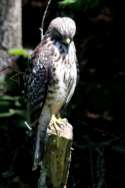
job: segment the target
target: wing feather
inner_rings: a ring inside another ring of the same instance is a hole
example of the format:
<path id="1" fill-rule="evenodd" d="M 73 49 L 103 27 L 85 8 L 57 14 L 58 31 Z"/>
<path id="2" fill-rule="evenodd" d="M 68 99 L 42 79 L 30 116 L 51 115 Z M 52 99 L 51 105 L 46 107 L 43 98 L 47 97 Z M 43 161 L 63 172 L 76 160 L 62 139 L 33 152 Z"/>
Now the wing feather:
<path id="1" fill-rule="evenodd" d="M 39 56 L 36 55 L 34 58 L 34 56 L 32 57 L 30 67 L 29 65 L 28 69 L 25 74 L 25 95 L 27 102 L 28 116 L 28 120 L 30 124 L 31 127 L 36 125 L 38 122 L 40 115 L 41 112 L 45 102 L 48 89 L 48 83 L 50 79 L 50 64 L 48 58 L 45 62 L 44 58 L 40 60 Z M 40 61 L 42 60 L 42 62 Z"/>
<path id="2" fill-rule="evenodd" d="M 76 86 L 77 86 L 79 79 L 79 66 L 77 61 L 76 64 L 76 77 L 70 75 L 70 77 L 68 81 L 67 87 L 67 91 L 66 98 L 64 106 L 66 106 L 70 101 L 72 97 Z M 75 75 L 74 73 L 73 75 Z"/>

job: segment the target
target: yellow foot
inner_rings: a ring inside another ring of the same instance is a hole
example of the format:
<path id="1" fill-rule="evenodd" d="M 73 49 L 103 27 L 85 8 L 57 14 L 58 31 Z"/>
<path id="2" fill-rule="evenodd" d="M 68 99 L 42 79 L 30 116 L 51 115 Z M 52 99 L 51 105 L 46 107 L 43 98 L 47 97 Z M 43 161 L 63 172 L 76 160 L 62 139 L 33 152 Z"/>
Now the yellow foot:
<path id="1" fill-rule="evenodd" d="M 55 126 L 56 127 L 62 128 L 66 126 L 67 119 L 66 118 L 62 118 L 59 116 L 60 117 L 56 117 L 54 114 L 52 117 L 52 122 Z"/>
<path id="2" fill-rule="evenodd" d="M 65 128 L 67 123 L 68 123 L 67 119 L 65 118 L 62 119 L 60 116 L 57 117 L 54 115 L 53 114 L 50 124 L 51 129 L 53 127 L 55 130 L 57 135 L 59 135 L 60 129 L 64 129 Z"/>

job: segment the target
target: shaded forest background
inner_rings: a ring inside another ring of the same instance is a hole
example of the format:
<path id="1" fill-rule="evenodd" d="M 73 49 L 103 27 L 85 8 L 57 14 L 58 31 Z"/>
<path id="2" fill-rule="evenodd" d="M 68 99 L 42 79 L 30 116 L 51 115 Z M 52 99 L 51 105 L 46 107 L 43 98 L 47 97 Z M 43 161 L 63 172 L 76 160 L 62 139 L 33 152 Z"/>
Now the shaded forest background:
<path id="1" fill-rule="evenodd" d="M 123 187 L 125 186 L 124 176 L 125 172 L 125 131 L 124 133 L 125 115 L 125 67 L 124 69 L 125 57 L 124 47 L 125 41 L 125 14 L 123 1 L 108 0 L 102 1 L 95 1 L 95 4 L 90 1 L 77 1 L 65 0 L 63 6 L 60 6 L 57 0 L 53 0 L 48 11 L 45 23 L 45 30 L 50 21 L 57 16 L 70 16 L 75 20 L 77 27 L 77 33 L 75 37 L 75 41 L 80 69 L 80 80 L 73 98 L 65 114 L 74 128 L 74 138 L 72 156 L 72 160 L 68 183 L 68 188 L 76 188 L 80 187 L 91 188 L 102 188 Z M 30 143 L 29 134 L 24 124 L 26 118 L 25 107 L 22 91 L 23 87 L 21 81 L 17 82 L 20 77 L 19 75 L 15 78 L 15 72 L 7 73 L 6 78 L 0 77 L 0 89 L 1 93 L 0 98 L 0 187 L 19 187 L 19 180 L 22 182 L 23 186 L 31 181 L 30 167 L 31 163 L 30 158 L 30 153 L 27 149 Z M 47 1 L 41 0 L 25 0 L 22 6 L 22 29 L 23 47 L 29 50 L 33 49 L 40 42 L 40 32 L 38 28 L 41 26 L 42 17 Z M 21 56 L 14 52 L 15 57 L 11 52 L 11 58 L 6 62 L 15 61 L 24 69 L 23 65 L 28 61 L 23 52 Z"/>

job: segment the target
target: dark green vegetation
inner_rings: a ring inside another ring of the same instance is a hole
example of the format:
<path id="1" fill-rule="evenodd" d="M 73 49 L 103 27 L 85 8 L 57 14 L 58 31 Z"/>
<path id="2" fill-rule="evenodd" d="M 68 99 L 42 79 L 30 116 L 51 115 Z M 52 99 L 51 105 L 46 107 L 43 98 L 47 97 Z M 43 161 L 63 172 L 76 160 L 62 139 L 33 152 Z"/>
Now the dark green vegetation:
<path id="1" fill-rule="evenodd" d="M 60 5 L 66 7 L 67 6 L 68 8 L 68 6 L 73 8 L 74 9 L 80 10 L 84 10 L 84 11 L 90 8 L 95 8 L 100 5 L 100 4 L 104 2 L 104 0 L 63 0 L 59 2 Z"/>

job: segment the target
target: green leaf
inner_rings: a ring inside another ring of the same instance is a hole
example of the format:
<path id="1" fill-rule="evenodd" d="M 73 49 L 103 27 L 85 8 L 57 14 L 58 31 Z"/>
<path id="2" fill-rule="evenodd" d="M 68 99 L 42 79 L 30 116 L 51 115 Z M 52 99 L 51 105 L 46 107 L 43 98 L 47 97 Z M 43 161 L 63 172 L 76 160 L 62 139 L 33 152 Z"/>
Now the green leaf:
<path id="1" fill-rule="evenodd" d="M 101 3 L 103 3 L 104 0 L 63 0 L 59 2 L 59 5 L 62 6 L 71 6 L 72 8 L 80 10 L 81 9 L 86 10 L 90 8 L 93 8 L 97 6 Z"/>
<path id="2" fill-rule="evenodd" d="M 19 99 L 19 96 L 17 96 L 13 97 L 8 95 L 3 95 L 5 96 L 0 96 L 0 100 L 3 101 L 1 100 L 9 101 L 7 100 L 11 101 L 14 101 Z"/>
<path id="3" fill-rule="evenodd" d="M 28 51 L 22 48 L 11 48 L 13 49 L 9 49 L 8 54 L 12 56 L 22 56 L 26 58 L 30 58 L 31 56 Z"/>
<path id="4" fill-rule="evenodd" d="M 19 110 L 15 109 L 17 110 L 11 109 L 10 108 L 8 112 L 6 112 L 0 113 L 0 118 L 11 117 L 9 116 L 18 115 L 24 117 L 25 117 L 25 115 L 24 111 L 20 110 Z"/>
<path id="5" fill-rule="evenodd" d="M 77 2 L 75 1 L 77 0 L 64 0 L 58 3 L 61 5 L 70 5 Z"/>

